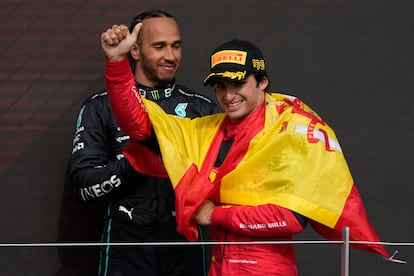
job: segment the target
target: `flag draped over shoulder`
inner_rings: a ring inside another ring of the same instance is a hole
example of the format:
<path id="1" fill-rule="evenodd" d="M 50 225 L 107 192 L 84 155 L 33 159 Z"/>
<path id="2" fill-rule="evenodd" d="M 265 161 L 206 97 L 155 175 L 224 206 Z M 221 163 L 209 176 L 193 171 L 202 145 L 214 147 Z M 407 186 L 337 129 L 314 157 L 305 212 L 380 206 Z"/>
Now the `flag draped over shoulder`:
<path id="1" fill-rule="evenodd" d="M 340 240 L 342 228 L 346 226 L 350 227 L 350 239 L 356 241 L 365 241 L 378 242 L 379 240 L 367 217 L 363 203 L 353 180 L 334 131 L 312 110 L 297 98 L 280 94 L 266 93 L 265 125 L 261 131 L 251 139 L 245 154 L 237 164 L 229 164 L 233 169 L 218 179 L 212 180 L 210 168 L 203 165 L 211 162 L 209 154 L 213 140 L 218 137 L 225 121 L 225 114 L 217 114 L 194 119 L 180 118 L 165 113 L 155 104 L 145 99 L 143 101 L 150 117 L 159 143 L 164 164 L 175 190 L 178 231 L 191 240 L 197 239 L 197 228 L 191 220 L 192 213 L 219 188 L 220 203 L 253 206 L 270 203 L 284 207 L 308 217 L 314 229 L 324 237 L 331 240 Z M 383 245 L 374 244 L 358 245 L 360 249 L 377 252 L 385 257 L 390 258 Z"/>

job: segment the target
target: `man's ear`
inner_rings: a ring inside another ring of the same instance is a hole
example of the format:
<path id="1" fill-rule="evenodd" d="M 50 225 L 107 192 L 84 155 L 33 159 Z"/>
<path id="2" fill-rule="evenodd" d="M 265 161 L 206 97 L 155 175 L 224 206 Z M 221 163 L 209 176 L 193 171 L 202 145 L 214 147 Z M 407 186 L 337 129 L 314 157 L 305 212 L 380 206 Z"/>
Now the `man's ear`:
<path id="1" fill-rule="evenodd" d="M 269 80 L 267 76 L 263 76 L 263 77 L 260 83 L 259 84 L 259 85 L 261 89 L 261 90 L 265 90 L 269 85 Z"/>
<path id="2" fill-rule="evenodd" d="M 130 53 L 132 57 L 136 60 L 140 60 L 140 53 L 137 43 L 135 43 L 131 48 Z"/>

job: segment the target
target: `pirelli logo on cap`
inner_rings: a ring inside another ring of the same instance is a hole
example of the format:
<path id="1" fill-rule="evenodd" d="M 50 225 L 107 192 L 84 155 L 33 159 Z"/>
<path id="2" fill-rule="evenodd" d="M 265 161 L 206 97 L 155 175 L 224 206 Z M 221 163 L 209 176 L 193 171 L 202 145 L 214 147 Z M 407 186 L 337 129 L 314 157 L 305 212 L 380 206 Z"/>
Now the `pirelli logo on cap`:
<path id="1" fill-rule="evenodd" d="M 216 53 L 211 57 L 211 68 L 212 68 L 218 64 L 223 63 L 233 63 L 243 65 L 245 65 L 247 56 L 247 52 L 243 51 L 231 50 L 224 50 Z"/>

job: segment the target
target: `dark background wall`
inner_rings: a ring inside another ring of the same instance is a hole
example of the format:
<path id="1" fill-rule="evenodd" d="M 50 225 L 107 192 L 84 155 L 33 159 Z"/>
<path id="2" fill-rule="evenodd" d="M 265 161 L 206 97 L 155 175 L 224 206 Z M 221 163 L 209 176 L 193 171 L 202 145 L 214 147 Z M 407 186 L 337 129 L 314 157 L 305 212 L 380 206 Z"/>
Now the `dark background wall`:
<path id="1" fill-rule="evenodd" d="M 75 201 L 64 180 L 66 164 L 71 150 L 72 135 L 79 106 L 87 96 L 103 86 L 104 59 L 100 47 L 100 33 L 115 23 L 129 23 L 134 15 L 146 9 L 157 7 L 173 13 L 180 23 L 184 44 L 184 56 L 178 78 L 181 82 L 214 98 L 210 89 L 202 86 L 201 81 L 208 69 L 209 53 L 218 44 L 236 37 L 253 41 L 265 52 L 272 82 L 272 90 L 299 96 L 321 115 L 336 131 L 365 204 L 371 221 L 382 240 L 397 243 L 387 246 L 390 252 L 399 251 L 398 257 L 409 262 L 405 265 L 390 264 L 375 254 L 351 250 L 351 276 L 390 275 L 414 275 L 414 200 L 414 182 L 412 170 L 414 162 L 414 110 L 413 106 L 414 72 L 414 1 L 347 0 L 271 1 L 252 0 L 238 1 L 188 1 L 124 1 L 36 0 L 30 1 L 4 0 L 0 9 L 1 35 L 0 46 L 0 275 L 94 275 L 97 257 L 97 247 L 70 247 L 6 246 L 11 243 L 80 242 L 99 242 L 102 223 L 102 207 L 100 203 L 82 204 Z M 331 244 L 315 245 L 296 245 L 299 275 L 331 276 L 340 274 L 340 246 Z M 310 228 L 296 240 L 322 240 Z"/>

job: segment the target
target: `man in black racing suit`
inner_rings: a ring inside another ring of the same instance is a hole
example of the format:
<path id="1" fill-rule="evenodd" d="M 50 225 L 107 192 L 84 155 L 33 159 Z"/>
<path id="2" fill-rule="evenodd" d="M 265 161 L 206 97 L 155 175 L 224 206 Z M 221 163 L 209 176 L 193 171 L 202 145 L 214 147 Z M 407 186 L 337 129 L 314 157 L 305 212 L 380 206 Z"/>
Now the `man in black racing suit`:
<path id="1" fill-rule="evenodd" d="M 85 101 L 80 110 L 73 141 L 72 155 L 69 164 L 67 178 L 77 198 L 84 202 L 105 197 L 108 201 L 108 208 L 105 217 L 105 225 L 102 235 L 102 242 L 154 242 L 185 241 L 185 238 L 176 232 L 174 193 L 171 183 L 168 178 L 158 178 L 136 172 L 122 153 L 127 144 L 139 142 L 130 140 L 119 128 L 113 116 L 106 91 L 102 90 Z M 205 275 L 208 270 L 204 246 L 112 246 L 108 245 L 101 248 L 99 275 Z M 155 101 L 168 113 L 183 117 L 196 117 L 214 113 L 218 110 L 217 106 L 208 98 L 198 94 L 181 85 L 175 83 L 175 72 L 181 57 L 181 41 L 179 37 L 171 40 L 160 35 L 156 40 L 163 42 L 155 45 L 156 50 L 169 52 L 161 59 L 164 65 L 174 55 L 175 61 L 169 62 L 176 67 L 168 81 L 148 82 L 141 72 L 135 74 L 140 94 L 149 99 Z M 154 37 L 154 28 L 158 26 L 170 35 L 179 33 L 174 17 L 164 12 L 157 10 L 146 12 L 134 18 L 130 28 L 143 21 L 143 28 L 151 25 Z M 145 64 L 144 50 L 141 50 L 141 64 L 131 59 L 131 64 L 154 79 L 161 78 L 157 72 L 149 70 L 151 65 Z M 157 148 L 156 139 L 150 139 L 144 142 L 149 148 Z M 142 44 L 147 39 L 151 41 L 151 36 L 143 38 Z M 140 81 L 154 85 L 145 86 Z M 200 233 L 201 239 L 206 234 Z M 171 55 L 175 50 L 176 54 Z"/>

